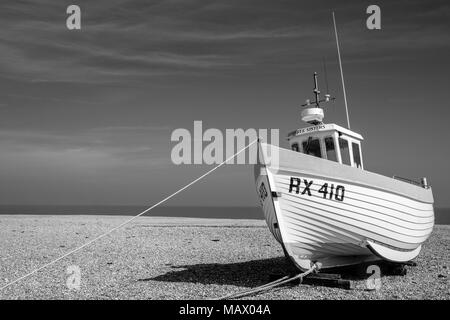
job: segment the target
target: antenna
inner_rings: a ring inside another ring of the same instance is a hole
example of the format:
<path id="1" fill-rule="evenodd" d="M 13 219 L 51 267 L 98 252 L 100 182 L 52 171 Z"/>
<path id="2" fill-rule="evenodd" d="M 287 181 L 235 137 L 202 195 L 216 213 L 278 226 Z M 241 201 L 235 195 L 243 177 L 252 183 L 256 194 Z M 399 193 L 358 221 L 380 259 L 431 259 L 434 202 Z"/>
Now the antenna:
<path id="1" fill-rule="evenodd" d="M 320 103 L 325 102 L 329 102 L 334 100 L 336 99 L 329 94 L 325 94 L 325 98 L 324 99 L 320 99 L 320 91 L 318 87 L 318 82 L 317 78 L 318 76 L 317 72 L 314 72 L 313 76 L 314 82 L 314 87 L 313 91 L 315 95 L 315 101 L 312 102 L 317 106 L 314 107 L 319 108 L 321 108 Z M 306 103 L 305 103 L 300 106 L 305 107 L 309 107 L 311 104 L 311 100 L 307 98 Z"/>
<path id="2" fill-rule="evenodd" d="M 346 93 L 344 79 L 343 73 L 342 64 L 340 53 L 339 43 L 337 31 L 335 16 L 334 11 L 332 12 L 334 28 L 336 41 L 338 56 L 339 63 L 340 69 L 342 86 L 343 90 L 344 98 L 344 102 L 346 111 L 346 115 L 347 119 L 348 129 L 350 129 L 350 125 L 348 109 Z"/>
<path id="3" fill-rule="evenodd" d="M 323 62 L 324 72 L 325 78 L 326 88 L 326 92 L 328 95 L 329 91 L 328 79 L 327 72 L 326 59 L 327 58 L 323 57 Z"/>
<path id="4" fill-rule="evenodd" d="M 311 107 L 311 103 L 310 99 L 307 99 L 305 104 L 301 105 L 308 107 L 303 110 L 301 114 L 302 120 L 306 122 L 314 125 L 321 124 L 324 117 L 324 112 L 320 105 L 321 101 L 326 103 L 331 101 L 335 99 L 333 96 L 333 98 L 328 94 L 326 94 L 324 99 L 320 99 L 320 92 L 318 86 L 317 74 L 315 71 L 313 76 L 314 82 L 314 87 L 313 91 L 315 95 L 315 102 L 314 100 L 315 107 Z"/>
<path id="5" fill-rule="evenodd" d="M 315 86 L 313 91 L 315 95 L 315 99 L 316 107 L 318 108 L 320 107 L 319 103 L 320 99 L 319 94 L 320 96 L 320 92 L 318 88 L 317 75 L 316 71 L 313 76 L 314 78 L 314 84 Z"/>
<path id="6" fill-rule="evenodd" d="M 325 97 L 325 101 L 327 101 L 327 102 L 331 100 L 331 95 L 329 93 L 329 88 L 327 72 L 326 59 L 327 58 L 323 57 L 323 64 L 325 77 L 326 91 Z M 333 99 L 334 101 L 334 98 Z"/>

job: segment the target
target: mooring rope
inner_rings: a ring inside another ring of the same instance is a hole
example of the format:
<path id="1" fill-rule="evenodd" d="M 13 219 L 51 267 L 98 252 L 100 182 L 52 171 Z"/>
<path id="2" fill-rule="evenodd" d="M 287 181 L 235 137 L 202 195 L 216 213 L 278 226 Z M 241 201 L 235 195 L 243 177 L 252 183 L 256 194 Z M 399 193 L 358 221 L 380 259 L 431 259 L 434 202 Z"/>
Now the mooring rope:
<path id="1" fill-rule="evenodd" d="M 214 299 L 212 300 L 220 300 L 235 299 L 256 294 L 257 293 L 274 288 L 281 285 L 291 282 L 299 278 L 301 282 L 303 278 L 316 270 L 320 269 L 320 264 L 315 263 L 311 268 L 304 272 L 291 277 L 285 276 L 281 278 L 271 282 L 258 287 L 253 288 L 248 290 L 235 293 L 229 295 Z"/>
<path id="2" fill-rule="evenodd" d="M 259 139 L 255 139 L 246 146 L 241 149 L 237 152 L 225 160 L 208 171 L 186 185 L 157 203 L 138 214 L 93 239 L 74 249 L 47 263 L 16 279 L 11 282 L 4 285 L 0 287 L 0 291 L 5 289 L 20 281 L 25 279 L 46 268 L 75 253 L 97 241 L 107 236 L 113 232 L 119 229 L 133 221 L 139 217 L 150 211 L 156 207 L 170 199 L 204 178 L 210 174 L 215 171 L 247 149 L 254 144 L 259 141 Z"/>

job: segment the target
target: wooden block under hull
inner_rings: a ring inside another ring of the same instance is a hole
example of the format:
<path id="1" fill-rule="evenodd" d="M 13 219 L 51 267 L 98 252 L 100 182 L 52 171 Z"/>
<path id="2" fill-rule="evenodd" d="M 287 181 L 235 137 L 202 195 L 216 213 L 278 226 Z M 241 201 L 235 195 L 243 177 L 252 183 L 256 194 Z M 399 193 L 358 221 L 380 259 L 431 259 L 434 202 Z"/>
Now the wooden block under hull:
<path id="1" fill-rule="evenodd" d="M 355 282 L 351 280 L 346 279 L 342 279 L 340 275 L 330 274 L 324 274 L 318 273 L 320 274 L 313 274 L 308 276 L 303 279 L 302 284 L 308 285 L 319 286 L 333 287 L 342 289 L 351 290 L 356 288 Z"/>

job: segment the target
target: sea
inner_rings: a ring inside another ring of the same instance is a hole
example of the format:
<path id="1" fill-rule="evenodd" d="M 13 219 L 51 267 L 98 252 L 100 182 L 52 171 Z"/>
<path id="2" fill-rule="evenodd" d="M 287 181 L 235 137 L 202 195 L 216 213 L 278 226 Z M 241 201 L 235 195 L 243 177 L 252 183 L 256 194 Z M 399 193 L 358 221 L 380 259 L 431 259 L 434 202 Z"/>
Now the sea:
<path id="1" fill-rule="evenodd" d="M 149 207 L 147 206 L 127 206 L 75 205 L 0 205 L 0 215 L 59 215 L 123 215 L 130 216 L 137 215 Z M 220 219 L 246 219 L 263 220 L 264 218 L 261 208 L 257 207 L 230 207 L 184 206 L 163 206 L 154 208 L 143 216 L 183 217 L 205 218 Z M 435 223 L 447 225 L 450 224 L 450 208 L 435 208 Z"/>
<path id="2" fill-rule="evenodd" d="M 139 214 L 150 206 L 97 205 L 4 205 L 0 205 L 0 215 L 25 215 L 117 215 L 133 216 Z M 143 216 L 182 217 L 207 218 L 220 219 L 247 219 L 264 220 L 262 209 L 258 207 L 219 207 L 197 206 L 162 206 L 152 209 Z"/>

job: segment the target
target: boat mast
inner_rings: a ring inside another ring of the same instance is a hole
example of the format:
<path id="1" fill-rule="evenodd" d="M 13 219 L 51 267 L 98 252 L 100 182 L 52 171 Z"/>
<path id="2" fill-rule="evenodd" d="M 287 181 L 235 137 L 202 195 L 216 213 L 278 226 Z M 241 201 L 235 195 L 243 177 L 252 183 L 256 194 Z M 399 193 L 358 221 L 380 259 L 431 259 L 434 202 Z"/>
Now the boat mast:
<path id="1" fill-rule="evenodd" d="M 315 95 L 315 99 L 316 107 L 318 108 L 320 107 L 319 103 L 320 97 L 319 98 L 320 92 L 318 88 L 317 75 L 316 71 L 315 73 L 314 71 L 314 84 L 315 86 L 313 91 Z"/>
<path id="2" fill-rule="evenodd" d="M 335 100 L 335 98 L 330 96 L 327 92 L 324 99 L 320 99 L 320 91 L 318 87 L 318 81 L 316 72 L 315 71 L 313 76 L 314 82 L 314 87 L 313 91 L 315 95 L 314 107 L 312 107 L 310 99 L 307 99 L 305 104 L 300 105 L 303 107 L 307 107 L 301 112 L 302 121 L 311 124 L 316 125 L 321 124 L 324 117 L 324 112 L 320 105 L 321 101 L 325 103 Z"/>
<path id="3" fill-rule="evenodd" d="M 347 121 L 348 129 L 351 129 L 350 126 L 349 116 L 348 109 L 346 93 L 344 80 L 342 64 L 340 53 L 339 43 L 337 31 L 335 16 L 334 12 L 332 12 L 334 28 L 336 41 L 340 70 L 342 86 L 343 89 L 344 101 L 346 112 Z"/>

